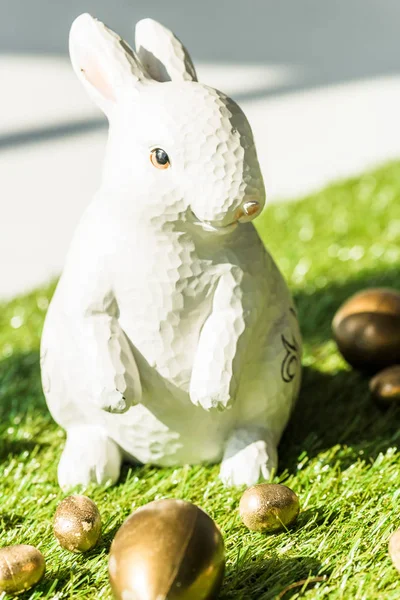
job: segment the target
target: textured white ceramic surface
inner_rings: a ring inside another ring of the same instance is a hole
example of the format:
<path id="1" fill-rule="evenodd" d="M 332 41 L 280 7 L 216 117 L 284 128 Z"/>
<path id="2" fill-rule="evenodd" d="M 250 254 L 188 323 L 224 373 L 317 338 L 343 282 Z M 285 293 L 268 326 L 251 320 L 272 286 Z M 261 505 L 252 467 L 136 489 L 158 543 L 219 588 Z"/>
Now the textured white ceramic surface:
<path id="1" fill-rule="evenodd" d="M 42 338 L 41 359 L 43 387 L 52 416 L 68 433 L 58 472 L 60 484 L 64 489 L 78 484 L 116 482 L 123 459 L 161 465 L 222 461 L 221 478 L 228 485 L 251 484 L 268 477 L 277 464 L 276 448 L 291 411 L 300 385 L 301 340 L 294 306 L 285 282 L 251 222 L 264 206 L 265 192 L 250 126 L 241 109 L 225 94 L 199 83 L 188 52 L 170 31 L 149 18 L 138 23 L 136 31 L 137 54 L 112 31 L 88 15 L 81 15 L 72 25 L 69 48 L 74 69 L 88 92 L 109 118 L 109 135 L 101 187 L 81 220 L 71 245 L 64 270 L 48 312 Z M 165 166 L 153 159 L 157 147 L 169 155 Z"/>

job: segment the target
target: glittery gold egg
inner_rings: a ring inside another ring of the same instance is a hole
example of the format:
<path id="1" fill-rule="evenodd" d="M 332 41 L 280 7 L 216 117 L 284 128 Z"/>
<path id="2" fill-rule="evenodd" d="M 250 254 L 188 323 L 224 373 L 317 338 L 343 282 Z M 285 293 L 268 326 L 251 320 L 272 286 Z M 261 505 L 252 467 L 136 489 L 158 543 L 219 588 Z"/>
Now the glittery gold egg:
<path id="1" fill-rule="evenodd" d="M 64 499 L 57 508 L 55 515 L 53 527 L 54 533 L 62 547 L 76 553 L 88 551 L 95 546 L 98 541 L 101 534 L 101 517 L 98 509 L 95 503 L 86 496 L 78 495 L 73 495 Z"/>
<path id="2" fill-rule="evenodd" d="M 42 578 L 45 572 L 45 560 L 41 552 L 31 545 L 16 545 L 7 547 L 0 548 L 0 593 L 5 592 L 11 595 L 15 595 L 23 592 L 29 589 L 38 583 Z"/>
<path id="3" fill-rule="evenodd" d="M 335 316 L 332 323 L 333 336 L 342 355 L 351 366 L 362 371 L 373 373 L 399 362 L 400 352 L 400 292 L 394 289 L 378 288 L 370 288 L 362 291 L 352 296 L 340 307 Z"/>
<path id="4" fill-rule="evenodd" d="M 182 500 L 168 499 L 149 503 L 136 511 L 126 520 L 117 533 L 111 547 L 109 562 L 109 575 L 114 597 L 118 600 L 133 598 L 151 600 L 171 599 L 178 600 L 212 600 L 216 598 L 222 582 L 225 562 L 223 541 L 220 531 L 212 519 L 198 507 Z"/>
<path id="5" fill-rule="evenodd" d="M 386 408 L 394 404 L 399 406 L 400 402 L 400 365 L 394 365 L 396 366 L 389 367 L 378 373 L 370 382 L 369 387 L 371 392 L 371 396 L 378 405 L 384 408 Z"/>
<path id="6" fill-rule="evenodd" d="M 289 488 L 280 484 L 258 484 L 246 490 L 241 498 L 239 508 L 240 515 L 245 525 L 251 530 L 263 532 L 274 532 L 289 526 L 296 520 L 299 512 L 299 500 L 296 494 Z"/>

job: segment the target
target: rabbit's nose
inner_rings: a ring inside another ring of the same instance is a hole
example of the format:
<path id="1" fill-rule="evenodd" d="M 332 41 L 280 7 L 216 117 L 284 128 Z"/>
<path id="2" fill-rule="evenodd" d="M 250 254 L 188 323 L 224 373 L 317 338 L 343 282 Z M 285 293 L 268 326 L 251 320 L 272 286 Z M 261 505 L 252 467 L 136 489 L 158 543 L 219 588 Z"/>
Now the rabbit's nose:
<path id="1" fill-rule="evenodd" d="M 257 216 L 261 212 L 261 207 L 260 203 L 254 200 L 245 202 L 238 210 L 237 213 L 237 220 L 240 222 L 246 222 L 251 220 Z"/>

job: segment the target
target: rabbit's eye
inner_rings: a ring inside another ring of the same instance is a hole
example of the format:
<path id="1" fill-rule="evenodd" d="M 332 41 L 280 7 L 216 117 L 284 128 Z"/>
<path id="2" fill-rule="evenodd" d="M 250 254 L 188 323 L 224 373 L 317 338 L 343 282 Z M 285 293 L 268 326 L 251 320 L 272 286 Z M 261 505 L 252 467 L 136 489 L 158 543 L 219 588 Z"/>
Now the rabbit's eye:
<path id="1" fill-rule="evenodd" d="M 168 155 L 164 150 L 160 148 L 155 149 L 151 151 L 150 159 L 153 165 L 154 166 L 159 169 L 167 169 L 170 165 L 170 163 Z"/>

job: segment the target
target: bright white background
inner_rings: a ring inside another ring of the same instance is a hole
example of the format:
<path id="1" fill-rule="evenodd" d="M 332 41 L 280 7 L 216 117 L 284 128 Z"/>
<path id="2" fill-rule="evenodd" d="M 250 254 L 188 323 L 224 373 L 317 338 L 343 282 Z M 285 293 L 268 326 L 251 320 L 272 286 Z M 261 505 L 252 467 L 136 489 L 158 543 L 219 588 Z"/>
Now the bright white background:
<path id="1" fill-rule="evenodd" d="M 75 224 L 98 184 L 106 133 L 105 120 L 86 97 L 71 69 L 67 56 L 68 30 L 73 19 L 82 12 L 89 11 L 132 42 L 134 22 L 146 16 L 156 18 L 175 31 L 192 53 L 201 80 L 231 94 L 245 109 L 253 128 L 270 201 L 297 197 L 322 186 L 331 180 L 357 173 L 366 168 L 400 155 L 400 2 L 396 0 L 240 0 L 151 0 L 67 0 L 0 0 L 0 299 L 28 290 L 60 272 Z"/>

